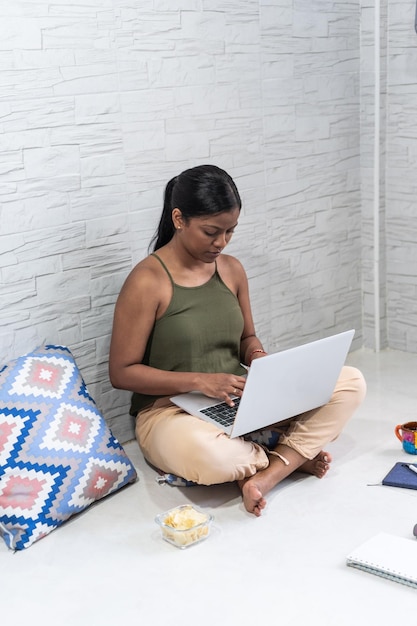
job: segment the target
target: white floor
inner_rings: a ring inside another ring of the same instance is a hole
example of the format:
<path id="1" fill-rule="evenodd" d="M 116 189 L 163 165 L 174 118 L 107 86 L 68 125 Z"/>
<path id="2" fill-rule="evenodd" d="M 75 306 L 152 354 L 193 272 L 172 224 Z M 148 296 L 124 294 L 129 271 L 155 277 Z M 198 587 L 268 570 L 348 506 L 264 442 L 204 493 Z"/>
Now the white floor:
<path id="1" fill-rule="evenodd" d="M 135 441 L 124 446 L 138 470 L 140 481 L 94 506 L 25 551 L 13 554 L 0 542 L 0 579 L 1 623 L 71 626 L 141 624 L 152 626 L 229 624 L 242 626 L 260 624 L 343 626 L 374 624 L 389 626 L 404 619 L 411 625 L 416 623 L 417 590 L 345 566 L 346 554 L 380 530 L 413 540 L 412 529 L 417 520 L 417 492 L 377 485 L 396 461 L 416 459 L 404 453 L 394 434 L 395 424 L 417 419 L 416 355 L 386 351 L 378 355 L 366 350 L 349 355 L 349 363 L 360 366 L 368 381 L 368 396 L 337 442 L 328 447 L 334 458 L 333 468 L 323 480 L 310 476 L 290 478 L 269 494 L 267 509 L 260 519 L 245 513 L 236 486 L 179 488 L 156 484 L 154 472 L 144 463 Z M 154 518 L 157 513 L 186 502 L 195 503 L 214 514 L 215 522 L 209 540 L 182 551 L 161 540 Z"/>

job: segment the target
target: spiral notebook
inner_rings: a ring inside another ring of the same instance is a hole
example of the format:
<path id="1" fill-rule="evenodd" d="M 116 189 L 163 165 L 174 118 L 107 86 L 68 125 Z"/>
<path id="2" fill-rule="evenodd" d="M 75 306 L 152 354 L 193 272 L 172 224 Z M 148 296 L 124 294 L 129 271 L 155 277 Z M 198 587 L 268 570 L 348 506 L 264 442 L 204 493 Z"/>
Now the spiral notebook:
<path id="1" fill-rule="evenodd" d="M 379 533 L 356 549 L 347 556 L 346 564 L 350 566 L 399 583 L 415 588 L 417 588 L 417 543 L 416 539 L 409 539 L 392 535 L 385 533 Z"/>

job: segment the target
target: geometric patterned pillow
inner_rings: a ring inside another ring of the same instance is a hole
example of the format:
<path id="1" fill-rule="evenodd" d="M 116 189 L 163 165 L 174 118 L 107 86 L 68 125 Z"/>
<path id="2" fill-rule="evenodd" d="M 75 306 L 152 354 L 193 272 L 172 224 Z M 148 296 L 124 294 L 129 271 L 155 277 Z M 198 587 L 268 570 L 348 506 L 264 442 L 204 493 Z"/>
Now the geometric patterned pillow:
<path id="1" fill-rule="evenodd" d="M 119 442 L 115 439 L 89 393 L 70 350 L 64 346 L 46 345 L 15 360 L 0 368 L 0 534 L 8 547 L 20 551 L 48 534 L 72 516 L 84 510 L 92 503 L 136 480 L 137 473 Z"/>

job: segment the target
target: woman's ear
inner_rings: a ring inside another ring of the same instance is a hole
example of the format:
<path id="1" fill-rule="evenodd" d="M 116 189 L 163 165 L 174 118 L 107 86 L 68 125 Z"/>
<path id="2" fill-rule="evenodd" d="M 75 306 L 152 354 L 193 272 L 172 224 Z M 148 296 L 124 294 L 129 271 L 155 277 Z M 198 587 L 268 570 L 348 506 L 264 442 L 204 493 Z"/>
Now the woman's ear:
<path id="1" fill-rule="evenodd" d="M 180 209 L 175 207 L 172 211 L 172 219 L 175 230 L 179 230 L 183 227 L 184 223 L 183 217 Z"/>

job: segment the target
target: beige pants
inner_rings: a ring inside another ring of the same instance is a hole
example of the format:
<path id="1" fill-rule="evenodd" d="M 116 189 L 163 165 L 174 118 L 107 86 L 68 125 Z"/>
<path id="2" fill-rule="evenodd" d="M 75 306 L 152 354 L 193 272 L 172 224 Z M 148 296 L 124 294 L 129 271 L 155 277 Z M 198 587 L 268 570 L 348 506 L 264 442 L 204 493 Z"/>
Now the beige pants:
<path id="1" fill-rule="evenodd" d="M 258 444 L 239 437 L 231 439 L 216 427 L 196 417 L 189 415 L 174 405 L 167 399 L 160 399 L 151 407 L 139 413 L 136 423 L 136 437 L 145 458 L 157 468 L 200 484 L 208 485 L 240 480 L 255 474 L 269 465 L 268 453 Z M 343 428 L 365 396 L 366 384 L 360 371 L 352 367 L 344 366 L 331 399 L 328 404 L 271 427 L 281 433 L 279 442 L 294 449 L 307 459 L 312 459 L 331 441 L 337 438 Z"/>

